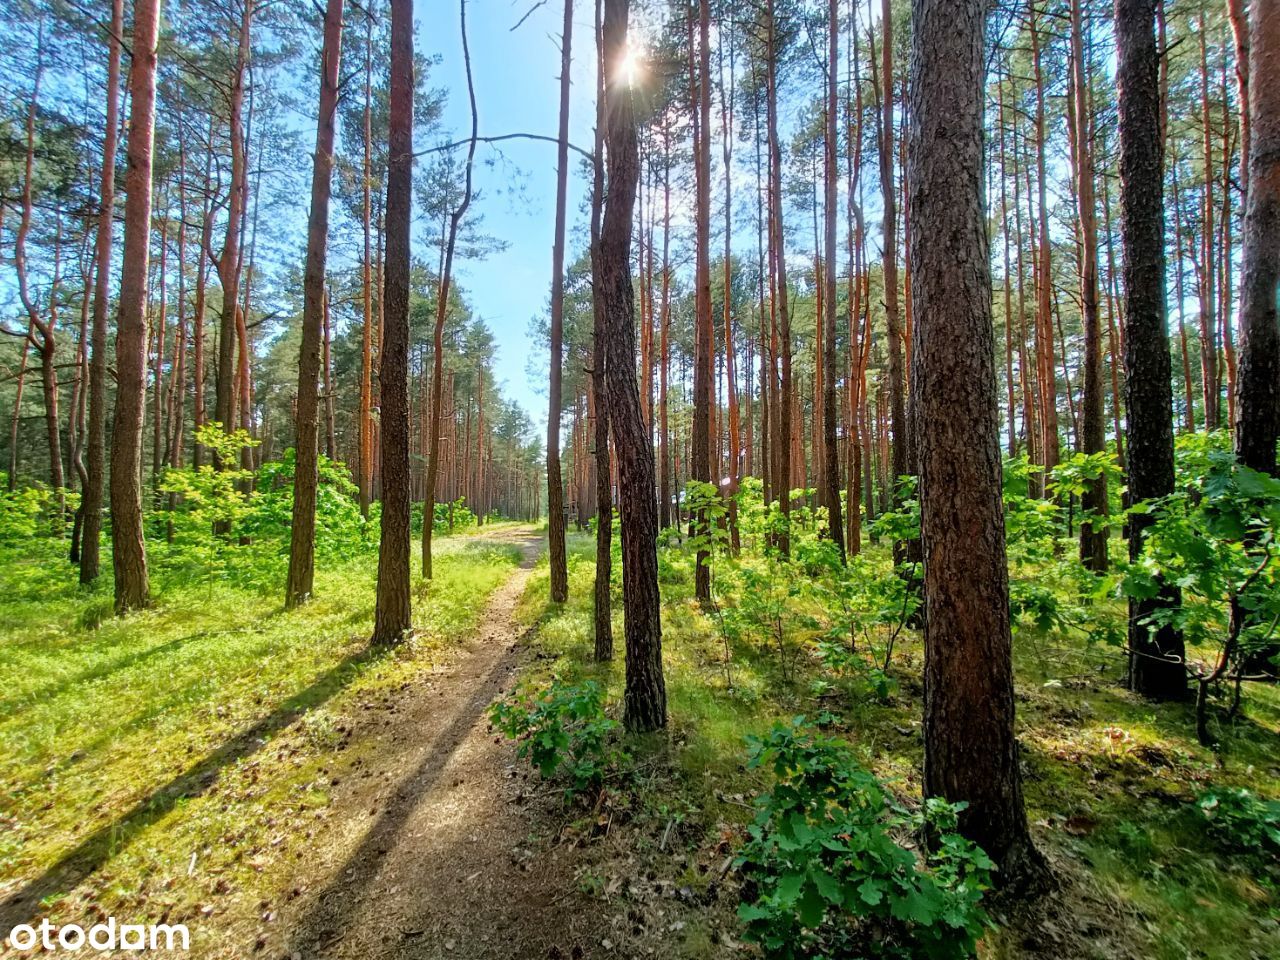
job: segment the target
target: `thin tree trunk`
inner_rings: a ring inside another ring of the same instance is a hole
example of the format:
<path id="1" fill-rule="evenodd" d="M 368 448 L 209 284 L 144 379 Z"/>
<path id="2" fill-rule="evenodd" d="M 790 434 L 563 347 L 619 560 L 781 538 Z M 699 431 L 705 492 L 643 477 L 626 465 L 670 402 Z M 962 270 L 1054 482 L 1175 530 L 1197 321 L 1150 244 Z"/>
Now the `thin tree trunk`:
<path id="1" fill-rule="evenodd" d="M 235 418 L 236 394 L 235 346 L 237 338 L 242 239 L 244 226 L 247 183 L 245 136 L 242 118 L 244 91 L 244 79 L 251 48 L 251 28 L 254 0 L 245 0 L 239 35 L 239 43 L 233 67 L 230 88 L 230 110 L 229 127 L 231 151 L 230 195 L 228 205 L 228 218 L 223 248 L 217 264 L 222 291 L 221 319 L 219 329 L 217 374 L 215 388 L 215 416 L 225 433 L 231 434 L 236 428 Z"/>
<path id="2" fill-rule="evenodd" d="M 147 284 L 151 211 L 152 170 L 160 0 L 135 0 L 129 92 L 131 103 L 127 157 L 125 220 L 122 277 L 116 339 L 117 394 L 111 448 L 110 506 L 111 510 L 115 608 L 118 615 L 149 605 L 149 587 L 142 516 L 141 469 L 145 393 Z"/>
<path id="3" fill-rule="evenodd" d="M 1099 302 L 1097 233 L 1086 54 L 1086 29 L 1083 12 L 1084 0 L 1071 0 L 1071 37 L 1076 138 L 1076 179 L 1081 245 L 1080 280 L 1084 334 L 1084 376 L 1081 448 L 1086 455 L 1105 452 L 1104 390 Z M 1081 501 L 1082 511 L 1096 518 L 1082 521 L 1080 536 L 1080 558 L 1086 567 L 1095 572 L 1104 572 L 1108 564 L 1107 552 L 1108 528 L 1104 519 L 1108 506 L 1106 478 L 1104 474 L 1089 482 Z"/>
<path id="4" fill-rule="evenodd" d="M 836 269 L 837 249 L 836 225 L 837 187 L 837 132 L 839 28 L 839 0 L 828 0 L 828 44 L 825 130 L 825 228 L 824 311 L 823 324 L 825 345 L 823 369 L 822 407 L 823 411 L 823 473 L 822 482 L 829 520 L 829 535 L 835 543 L 843 564 L 845 560 L 845 537 L 840 495 L 839 461 L 837 443 L 837 421 L 836 382 L 837 378 L 836 329 L 837 299 Z"/>
<path id="5" fill-rule="evenodd" d="M 1060 461 L 1060 438 L 1057 405 L 1057 376 L 1055 367 L 1052 304 L 1052 259 L 1049 232 L 1046 157 L 1048 151 L 1045 114 L 1045 86 L 1035 0 L 1029 0 L 1028 5 L 1033 64 L 1036 88 L 1036 111 L 1035 116 L 1038 205 L 1038 255 L 1036 333 L 1038 381 L 1040 391 L 1041 461 L 1047 475 Z"/>
<path id="6" fill-rule="evenodd" d="M 460 0 L 461 30 L 471 118 L 471 131 L 465 168 L 464 191 L 457 207 L 451 212 L 444 251 L 433 334 L 433 351 L 432 405 L 426 497 L 424 505 L 421 550 L 422 575 L 426 579 L 433 578 L 432 543 L 440 457 L 440 415 L 442 400 L 443 362 L 444 344 L 443 335 L 451 284 L 452 267 L 458 232 L 472 199 L 474 158 L 478 133 L 478 115 L 471 70 L 466 24 L 466 0 Z M 455 488 L 449 501 L 456 499 L 457 492 Z M 405 14 L 411 24 L 411 14 Z M 453 377 L 450 373 L 452 394 Z"/>
<path id="7" fill-rule="evenodd" d="M 768 0 L 767 11 L 768 25 L 767 32 L 766 94 L 768 145 L 770 160 L 771 260 L 775 284 L 774 309 L 776 316 L 777 343 L 774 350 L 774 359 L 780 366 L 780 395 L 772 406 L 777 427 L 774 440 L 775 473 L 774 496 L 780 501 L 784 524 L 778 546 L 784 556 L 790 555 L 789 529 L 791 510 L 792 449 L 794 393 L 792 370 L 792 340 L 785 254 L 785 235 L 783 219 L 782 161 L 778 129 L 778 69 L 780 56 L 775 0 Z"/>
<path id="8" fill-rule="evenodd" d="M 891 0 L 882 0 L 881 16 L 882 30 L 880 77 L 879 146 L 882 202 L 884 210 L 883 229 L 883 271 L 888 358 L 889 413 L 892 436 L 890 481 L 895 505 L 901 501 L 900 478 L 914 471 L 909 461 L 907 435 L 910 428 L 906 420 L 904 353 L 899 303 L 897 249 L 897 195 L 895 186 L 893 100 L 893 26 Z M 895 559 L 899 562 L 907 557 L 902 545 L 896 544 Z"/>
<path id="9" fill-rule="evenodd" d="M 314 583 L 316 503 L 318 479 L 318 385 L 326 319 L 325 280 L 332 168 L 333 164 L 343 19 L 343 0 L 327 0 L 324 16 L 316 141 L 313 161 L 311 198 L 303 288 L 304 297 L 296 408 L 296 452 L 289 563 L 285 595 L 285 608 L 294 608 L 312 595 Z"/>
<path id="10" fill-rule="evenodd" d="M 361 275 L 362 293 L 362 338 L 359 407 L 357 418 L 357 480 L 362 514 L 367 518 L 372 497 L 373 475 L 372 406 L 372 361 L 374 315 L 373 311 L 372 218 L 372 43 L 373 16 L 366 18 L 363 128 L 362 203 L 362 227 L 363 251 Z"/>
<path id="11" fill-rule="evenodd" d="M 110 280 L 114 224 L 115 173 L 119 123 L 119 96 L 124 0 L 112 0 L 112 14 L 107 38 L 108 62 L 104 135 L 96 245 L 96 268 L 92 322 L 89 386 L 87 458 L 88 481 L 84 490 L 82 539 L 79 578 L 82 585 L 96 581 L 100 571 L 102 512 L 106 479 L 106 424 L 107 338 Z"/>
<path id="12" fill-rule="evenodd" d="M 605 68 L 601 30 L 601 0 L 595 0 L 593 22 L 596 44 L 596 117 L 592 171 L 593 175 L 590 224 L 591 246 L 593 329 L 593 349 L 590 387 L 594 398 L 595 420 L 593 438 L 596 492 L 596 563 L 593 602 L 594 656 L 599 663 L 613 658 L 612 612 L 611 607 L 612 523 L 613 510 L 608 441 L 609 429 L 607 388 L 608 340 L 606 305 L 603 293 L 600 254 L 601 217 L 605 198 L 603 154 L 606 120 L 605 97 Z M 663 363 L 662 386 L 662 418 L 665 431 L 666 267 L 664 251 L 664 292 L 662 341 Z"/>
<path id="13" fill-rule="evenodd" d="M 568 172 L 568 139 L 573 0 L 564 0 L 564 16 L 562 32 L 559 118 L 557 152 L 556 206 L 552 253 L 552 273 L 550 315 L 549 413 L 547 427 L 548 531 L 550 575 L 550 598 L 553 603 L 564 603 L 568 597 L 564 496 L 560 457 L 560 423 L 563 411 L 562 390 L 565 238 Z"/>
<path id="14" fill-rule="evenodd" d="M 728 444 L 729 448 L 728 479 L 728 521 L 731 549 L 736 554 L 740 548 L 737 495 L 739 490 L 743 467 L 741 429 L 735 352 L 732 295 L 732 182 L 733 94 L 735 83 L 734 45 L 726 38 L 719 47 L 721 100 L 722 143 L 725 172 L 725 227 L 723 277 L 723 320 L 728 413 Z M 727 87 L 723 73 L 723 52 L 725 43 L 729 46 L 729 76 Z"/>
<path id="15" fill-rule="evenodd" d="M 694 83 L 696 108 L 693 135 L 695 182 L 695 292 L 692 449 L 692 479 L 708 484 L 712 482 L 711 444 L 712 360 L 714 345 L 710 283 L 710 76 L 709 0 L 698 0 L 698 28 L 697 61 Z M 695 556 L 695 596 L 702 604 L 710 603 L 711 591 L 709 540 L 710 531 L 705 510 L 699 510 L 695 518 L 695 535 L 702 541 Z"/>

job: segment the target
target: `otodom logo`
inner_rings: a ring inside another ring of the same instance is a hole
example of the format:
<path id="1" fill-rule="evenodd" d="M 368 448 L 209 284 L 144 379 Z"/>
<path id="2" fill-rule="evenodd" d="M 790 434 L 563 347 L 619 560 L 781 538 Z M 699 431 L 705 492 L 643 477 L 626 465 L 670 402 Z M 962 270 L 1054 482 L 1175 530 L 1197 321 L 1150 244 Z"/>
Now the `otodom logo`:
<path id="1" fill-rule="evenodd" d="M 104 922 L 85 928 L 73 923 L 56 927 L 46 918 L 35 926 L 24 924 L 13 927 L 6 938 L 6 945 L 13 950 L 75 951 L 87 948 L 100 952 L 117 951 L 189 951 L 189 932 L 184 924 L 118 924 L 115 918 L 109 918 Z"/>

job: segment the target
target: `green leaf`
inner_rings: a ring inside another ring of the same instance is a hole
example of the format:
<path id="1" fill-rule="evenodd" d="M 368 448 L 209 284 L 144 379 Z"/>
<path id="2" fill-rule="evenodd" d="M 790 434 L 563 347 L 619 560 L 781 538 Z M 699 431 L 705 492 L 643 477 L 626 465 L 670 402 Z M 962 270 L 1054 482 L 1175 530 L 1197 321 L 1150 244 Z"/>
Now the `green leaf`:
<path id="1" fill-rule="evenodd" d="M 796 902 L 806 878 L 804 873 L 794 872 L 783 875 L 779 880 L 777 886 L 777 898 L 780 904 L 790 905 Z"/>
<path id="2" fill-rule="evenodd" d="M 823 869 L 819 863 L 810 862 L 809 874 L 816 888 L 825 899 L 832 904 L 841 904 L 844 900 L 844 890 L 839 880 Z"/>
<path id="3" fill-rule="evenodd" d="M 884 882 L 868 876 L 858 887 L 858 894 L 862 901 L 870 906 L 875 906 L 881 903 L 884 897 Z"/>

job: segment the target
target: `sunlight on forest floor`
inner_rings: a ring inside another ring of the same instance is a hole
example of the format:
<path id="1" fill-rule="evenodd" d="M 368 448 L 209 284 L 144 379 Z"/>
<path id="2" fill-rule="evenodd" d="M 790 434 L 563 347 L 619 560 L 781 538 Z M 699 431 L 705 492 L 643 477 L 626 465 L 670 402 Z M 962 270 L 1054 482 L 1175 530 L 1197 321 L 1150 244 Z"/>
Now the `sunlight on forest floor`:
<path id="1" fill-rule="evenodd" d="M 437 578 L 416 589 L 418 634 L 399 651 L 368 653 L 375 562 L 373 553 L 319 572 L 315 601 L 288 615 L 277 596 L 235 582 L 161 575 L 154 609 L 120 620 L 109 617 L 108 587 L 83 594 L 45 541 L 0 557 L 0 824 L 0 903 L 22 891 L 55 921 L 116 915 L 191 923 L 197 955 L 212 956 L 210 944 L 247 944 L 304 890 L 314 846 L 365 830 L 364 821 L 335 822 L 337 785 L 359 775 L 389 748 L 360 722 L 403 704 L 471 635 L 491 594 L 514 570 L 528 526 L 498 525 L 438 540 Z M 559 893 L 596 903 L 617 949 L 687 958 L 729 956 L 741 949 L 734 858 L 768 777 L 746 767 L 744 737 L 801 714 L 843 739 L 907 808 L 920 798 L 922 651 L 917 633 L 903 631 L 878 694 L 819 660 L 819 610 L 811 598 L 791 596 L 784 651 L 757 634 L 722 629 L 744 601 L 744 575 L 766 563 L 748 542 L 738 568 L 716 568 L 717 610 L 704 612 L 692 597 L 692 558 L 678 543 L 660 550 L 665 662 L 671 721 L 669 734 L 629 742 L 631 761 L 594 804 L 565 806 L 562 819 L 537 827 L 571 864 L 578 887 Z M 1267 877 L 1215 845 L 1195 801 L 1209 789 L 1245 786 L 1266 797 L 1280 793 L 1274 740 L 1280 728 L 1280 697 L 1269 686 L 1250 690 L 1243 712 L 1221 728 L 1218 753 L 1198 744 L 1190 706 L 1146 704 L 1122 688 L 1119 650 L 1022 623 L 1015 634 L 1019 729 L 1028 812 L 1036 839 L 1064 881 L 1050 919 L 1024 923 L 992 906 L 999 927 L 981 946 L 988 958 L 1059 952 L 1065 956 L 1242 958 L 1280 955 L 1274 888 Z M 529 632 L 519 688 L 536 692 L 552 681 L 598 680 L 616 714 L 624 683 L 620 575 L 614 564 L 615 660 L 592 663 L 593 537 L 569 536 L 570 602 L 548 607 L 546 558 L 534 568 L 516 613 Z M 868 577 L 890 569 L 887 544 L 863 551 Z M 1101 600 L 1090 621 L 1124 615 L 1116 600 Z M 857 639 L 865 650 L 884 643 L 877 626 Z M 1052 576 L 1028 569 L 1013 578 Z"/>
<path id="2" fill-rule="evenodd" d="M 1123 664 L 1071 638 L 1023 627 L 1015 635 L 1018 721 L 1029 816 L 1037 842 L 1069 884 L 1060 906 L 1084 956 L 1243 958 L 1280 955 L 1274 894 L 1210 840 L 1194 800 L 1208 788 L 1246 786 L 1265 796 L 1280 792 L 1275 740 L 1280 728 L 1280 699 L 1272 688 L 1251 690 L 1246 711 L 1225 731 L 1220 754 L 1198 745 L 1191 706 L 1147 704 L 1119 686 Z M 677 547 L 662 553 L 664 657 L 672 721 L 671 743 L 637 759 L 635 828 L 651 840 L 666 835 L 666 856 L 648 856 L 677 886 L 690 885 L 696 895 L 716 879 L 716 869 L 752 818 L 751 799 L 768 785 L 745 767 L 745 738 L 793 716 L 831 714 L 829 731 L 850 741 L 861 758 L 908 806 L 916 806 L 920 794 L 922 650 L 918 634 L 903 634 L 889 671 L 897 689 L 884 700 L 810 683 L 822 673 L 816 658 L 802 655 L 790 680 L 781 679 L 775 651 L 766 644 L 739 643 L 732 646 L 732 691 L 726 679 L 724 643 L 713 618 L 702 612 L 692 597 L 692 561 Z M 620 708 L 624 675 L 621 652 L 607 665 L 590 662 L 594 539 L 570 536 L 571 602 L 545 616 L 533 640 L 538 671 L 525 678 L 530 687 L 591 677 L 608 686 L 610 708 Z M 718 956 L 711 946 L 734 928 L 733 905 L 722 900 L 681 930 L 682 957 Z M 989 956 L 1020 956 L 1025 949 L 1052 949 L 1052 942 L 1018 941 L 1012 929 L 988 936 L 981 952 Z M 626 843 L 609 853 L 607 844 L 584 874 L 607 881 L 632 855 Z M 532 623 L 545 612 L 546 563 L 528 587 L 523 615 Z M 620 580 L 614 567 L 615 643 L 621 643 Z M 873 561 L 888 568 L 887 547 L 869 548 Z M 732 606 L 739 597 L 719 596 L 721 607 Z"/>
<path id="3" fill-rule="evenodd" d="M 191 921 L 195 937 L 244 890 L 246 896 L 270 886 L 247 876 L 277 869 L 283 856 L 304 857 L 308 822 L 326 816 L 334 751 L 348 746 L 351 716 L 370 702 L 389 698 L 471 633 L 493 589 L 513 571 L 519 550 L 461 534 L 440 540 L 435 581 L 419 585 L 414 639 L 394 652 L 370 653 L 366 648 L 374 598 L 376 554 L 317 573 L 316 599 L 292 614 L 283 612 L 280 598 L 224 583 L 169 584 L 152 610 L 123 619 L 99 618 L 99 607 L 110 604 L 109 575 L 101 591 L 83 594 L 50 540 L 47 556 L 33 556 L 30 547 L 0 560 L 0 691 L 0 903 L 21 889 L 38 895 L 55 921 L 85 913 L 164 916 L 173 922 Z"/>

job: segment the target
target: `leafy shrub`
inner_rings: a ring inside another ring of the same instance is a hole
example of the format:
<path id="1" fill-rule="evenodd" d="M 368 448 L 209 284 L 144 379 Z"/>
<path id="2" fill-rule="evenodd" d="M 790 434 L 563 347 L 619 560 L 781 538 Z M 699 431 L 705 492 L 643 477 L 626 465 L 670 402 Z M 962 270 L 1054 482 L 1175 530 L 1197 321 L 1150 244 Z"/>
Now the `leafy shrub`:
<path id="1" fill-rule="evenodd" d="M 802 611 L 801 602 L 806 592 L 807 580 L 796 575 L 778 555 L 769 552 L 761 566 L 744 563 L 736 568 L 736 577 L 739 590 L 732 605 L 727 605 L 719 618 L 721 630 L 727 642 L 741 643 L 759 641 L 761 653 L 766 653 L 771 646 L 776 652 L 778 668 L 783 681 L 788 683 L 794 678 L 798 661 L 803 651 L 803 631 L 815 629 L 818 625 L 816 619 Z"/>
<path id="2" fill-rule="evenodd" d="M 149 516 L 156 528 L 154 540 L 169 539 L 172 549 L 153 549 L 154 562 L 160 570 L 179 579 L 225 579 L 266 590 L 276 590 L 286 568 L 292 516 L 295 451 L 290 448 L 280 460 L 263 463 L 256 475 L 239 467 L 241 451 L 258 443 L 243 429 L 226 435 L 216 422 L 199 427 L 196 441 L 216 455 L 215 463 L 165 471 L 159 490 L 174 495 L 174 510 L 155 511 Z M 355 488 L 344 465 L 319 456 L 315 549 L 320 562 L 348 559 L 377 544 L 376 511 L 367 522 L 360 514 Z"/>
<path id="3" fill-rule="evenodd" d="M 1207 791 L 1197 799 L 1197 806 L 1215 840 L 1227 850 L 1244 854 L 1280 853 L 1280 800 L 1263 800 L 1247 789 L 1238 788 Z"/>
<path id="4" fill-rule="evenodd" d="M 757 816 L 737 860 L 750 892 L 738 911 L 749 939 L 761 945 L 768 956 L 786 959 L 844 956 L 955 958 L 971 956 L 988 919 L 980 904 L 993 865 L 983 851 L 954 832 L 961 806 L 930 800 L 923 814 L 913 814 L 891 803 L 874 775 L 860 765 L 844 742 L 815 734 L 798 717 L 789 725 L 776 725 L 766 739 L 748 738 L 751 768 L 772 767 L 777 780 L 772 790 L 756 799 Z M 939 840 L 934 852 L 923 854 L 898 838 L 921 833 L 926 824 Z"/>
<path id="5" fill-rule="evenodd" d="M 557 680 L 537 697 L 522 699 L 513 698 L 494 704 L 490 711 L 491 722 L 506 737 L 518 742 L 518 757 L 531 760 L 543 779 L 560 779 L 566 782 L 566 800 L 585 793 L 593 794 L 599 791 L 607 774 L 625 760 L 625 755 L 612 742 L 619 725 L 605 714 L 604 691 L 594 680 L 568 685 Z"/>
<path id="6" fill-rule="evenodd" d="M 0 544 L 21 543 L 48 531 L 49 525 L 45 518 L 52 499 L 50 492 L 41 486 L 22 487 L 13 491 L 8 491 L 8 474 L 0 470 Z"/>
<path id="7" fill-rule="evenodd" d="M 317 472 L 315 548 L 318 560 L 349 559 L 376 545 L 376 539 L 370 536 L 370 525 L 360 514 L 357 488 L 346 465 L 319 454 Z M 254 501 L 244 524 L 246 532 L 256 538 L 272 538 L 285 541 L 289 538 L 292 519 L 296 450 L 289 448 L 280 460 L 263 463 L 259 470 Z"/>
<path id="8" fill-rule="evenodd" d="M 1218 651 L 1210 665 L 1193 664 L 1190 672 L 1198 687 L 1196 710 L 1198 736 L 1203 743 L 1213 742 L 1206 721 L 1209 694 L 1220 692 L 1226 681 L 1246 679 L 1251 661 L 1274 658 L 1280 621 L 1280 480 L 1240 464 L 1216 435 L 1194 437 L 1178 445 L 1178 488 L 1170 496 L 1133 505 L 1129 513 L 1144 517 L 1148 525 L 1140 558 L 1126 567 L 1120 588 L 1129 598 L 1153 598 L 1165 582 L 1180 588 L 1182 603 L 1153 610 L 1147 621 L 1157 626 L 1171 626 L 1184 634 L 1188 647 L 1213 647 Z"/>
<path id="9" fill-rule="evenodd" d="M 891 662 L 895 643 L 904 629 L 917 616 L 921 598 L 896 571 L 888 571 L 864 555 L 850 556 L 843 565 L 828 541 L 823 541 L 827 546 L 824 574 L 813 581 L 813 592 L 828 612 L 830 621 L 821 643 L 843 646 L 848 655 L 842 665 L 867 676 L 876 688 L 880 687 Z M 822 656 L 831 668 L 839 668 L 842 664 L 833 652 Z M 882 700 L 891 691 L 887 691 L 876 695 Z"/>

